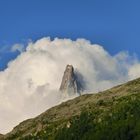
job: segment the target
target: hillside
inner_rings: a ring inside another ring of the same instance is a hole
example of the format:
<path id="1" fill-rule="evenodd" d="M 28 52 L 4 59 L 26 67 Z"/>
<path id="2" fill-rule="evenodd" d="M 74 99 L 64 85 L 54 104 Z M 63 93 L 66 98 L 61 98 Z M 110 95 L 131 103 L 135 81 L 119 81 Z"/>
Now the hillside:
<path id="1" fill-rule="evenodd" d="M 3 137 L 2 133 L 1 135 L 0 133 L 0 139 L 4 138 Z"/>
<path id="2" fill-rule="evenodd" d="M 48 110 L 35 118 L 27 120 L 21 123 L 17 126 L 9 133 L 4 136 L 1 140 L 32 140 L 47 140 L 45 139 L 52 140 L 80 140 L 93 140 L 93 138 L 96 140 L 115 140 L 122 139 L 120 140 L 129 139 L 127 140 L 136 139 L 140 139 L 140 116 L 139 118 L 140 110 L 140 78 L 135 80 L 134 80 L 122 85 L 117 86 L 113 88 L 97 94 L 88 94 L 80 96 L 72 100 L 63 103 Z"/>

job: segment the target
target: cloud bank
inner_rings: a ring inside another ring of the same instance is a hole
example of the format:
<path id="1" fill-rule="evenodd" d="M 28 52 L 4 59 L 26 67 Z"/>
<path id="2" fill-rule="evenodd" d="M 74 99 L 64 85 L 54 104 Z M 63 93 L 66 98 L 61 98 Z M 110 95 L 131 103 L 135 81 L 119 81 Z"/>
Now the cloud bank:
<path id="1" fill-rule="evenodd" d="M 85 93 L 96 92 L 101 91 L 114 86 L 125 82 L 131 80 L 140 76 L 140 64 L 138 60 L 135 56 L 131 56 L 126 52 L 121 52 L 113 56 L 110 55 L 102 46 L 95 44 L 91 44 L 90 41 L 83 39 L 77 39 L 75 42 L 70 39 L 60 39 L 56 38 L 52 41 L 49 37 L 33 42 L 29 43 L 24 52 L 22 46 L 16 45 L 12 47 L 12 51 L 20 51 L 21 53 L 16 59 L 8 63 L 8 68 L 0 72 L 0 133 L 5 133 L 11 130 L 17 124 L 25 119 L 33 117 L 44 111 L 49 108 L 61 102 L 60 94 L 58 91 L 66 65 L 71 63 L 77 71 L 81 73 L 84 78 L 86 85 Z"/>

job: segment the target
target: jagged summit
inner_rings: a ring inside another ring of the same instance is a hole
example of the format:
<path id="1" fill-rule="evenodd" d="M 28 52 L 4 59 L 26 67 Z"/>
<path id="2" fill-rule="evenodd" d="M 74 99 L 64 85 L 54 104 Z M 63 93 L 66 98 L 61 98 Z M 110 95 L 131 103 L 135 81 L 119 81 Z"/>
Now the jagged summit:
<path id="1" fill-rule="evenodd" d="M 72 95 L 78 94 L 76 93 L 80 94 L 81 90 L 82 92 L 83 87 L 81 86 L 82 84 L 81 85 L 79 80 L 78 82 L 78 78 L 76 74 L 72 65 L 67 65 L 65 70 L 64 73 L 61 84 L 60 89 L 60 91 L 64 93 L 65 97 L 67 95 L 71 96 Z"/>

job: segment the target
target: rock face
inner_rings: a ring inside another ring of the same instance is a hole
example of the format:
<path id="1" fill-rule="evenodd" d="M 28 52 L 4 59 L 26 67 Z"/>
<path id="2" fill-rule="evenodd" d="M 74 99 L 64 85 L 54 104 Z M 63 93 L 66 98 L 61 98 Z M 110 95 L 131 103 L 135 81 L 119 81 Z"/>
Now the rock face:
<path id="1" fill-rule="evenodd" d="M 78 81 L 78 79 L 75 73 L 74 69 L 72 65 L 67 65 L 65 70 L 64 73 L 61 84 L 60 89 L 61 92 L 64 93 L 65 96 L 70 95 L 68 96 L 76 95 L 78 93 L 79 95 L 82 90 L 83 89 L 80 83 L 80 81 Z"/>

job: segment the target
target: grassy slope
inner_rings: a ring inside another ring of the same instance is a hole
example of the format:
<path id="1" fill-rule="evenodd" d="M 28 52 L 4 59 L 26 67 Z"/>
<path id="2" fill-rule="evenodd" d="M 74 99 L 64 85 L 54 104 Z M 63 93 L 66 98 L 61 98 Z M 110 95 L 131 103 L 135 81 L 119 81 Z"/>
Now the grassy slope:
<path id="1" fill-rule="evenodd" d="M 0 133 L 0 139 L 4 138 L 3 137 L 2 133 L 1 135 Z"/>
<path id="2" fill-rule="evenodd" d="M 100 139 L 99 135 L 103 136 L 105 132 L 100 128 L 105 128 L 106 130 L 115 128 L 116 128 L 117 131 L 117 128 L 112 126 L 112 124 L 116 126 L 115 122 L 121 126 L 122 125 L 126 125 L 117 121 L 116 119 L 114 123 L 111 117 L 115 114 L 113 113 L 119 114 L 123 114 L 126 108 L 128 110 L 127 105 L 137 103 L 139 106 L 139 100 L 135 102 L 135 99 L 140 99 L 140 95 L 137 93 L 140 93 L 140 79 L 136 79 L 127 83 L 113 88 L 97 94 L 89 94 L 78 97 L 72 100 L 70 100 L 50 109 L 43 113 L 37 117 L 36 118 L 27 120 L 21 123 L 16 127 L 10 133 L 5 136 L 5 139 L 11 140 L 14 139 L 14 140 L 19 139 L 45 139 L 62 139 L 62 135 L 65 140 L 65 136 L 70 138 L 68 139 L 74 139 L 74 137 L 72 137 L 68 134 L 73 134 L 75 135 L 75 139 L 79 139 L 83 138 L 84 140 L 84 136 L 88 137 Z M 111 125 L 105 126 L 101 126 L 103 124 L 109 123 L 109 120 L 112 120 Z M 93 127 L 91 127 L 94 125 L 95 127 L 96 125 L 96 130 L 101 130 L 99 131 L 95 131 Z M 94 130 L 95 134 L 96 135 L 91 135 L 93 134 L 93 130 Z M 83 119 L 81 118 L 86 118 L 87 122 Z M 127 106 L 123 110 L 123 106 Z M 87 127 L 91 128 L 89 130 L 87 132 L 88 128 Z M 79 137 L 76 138 L 76 137 L 78 133 Z M 139 110 L 139 108 L 137 108 L 137 113 Z M 90 123 L 92 126 L 87 126 L 89 125 Z M 132 114 L 130 113 L 133 117 L 133 111 Z M 84 131 L 80 130 L 82 128 Z M 132 102 L 130 101 L 134 101 L 134 103 Z M 85 128 L 83 128 L 84 125 Z M 110 126 L 110 129 L 108 127 Z M 110 134 L 109 132 L 108 135 Z"/>

